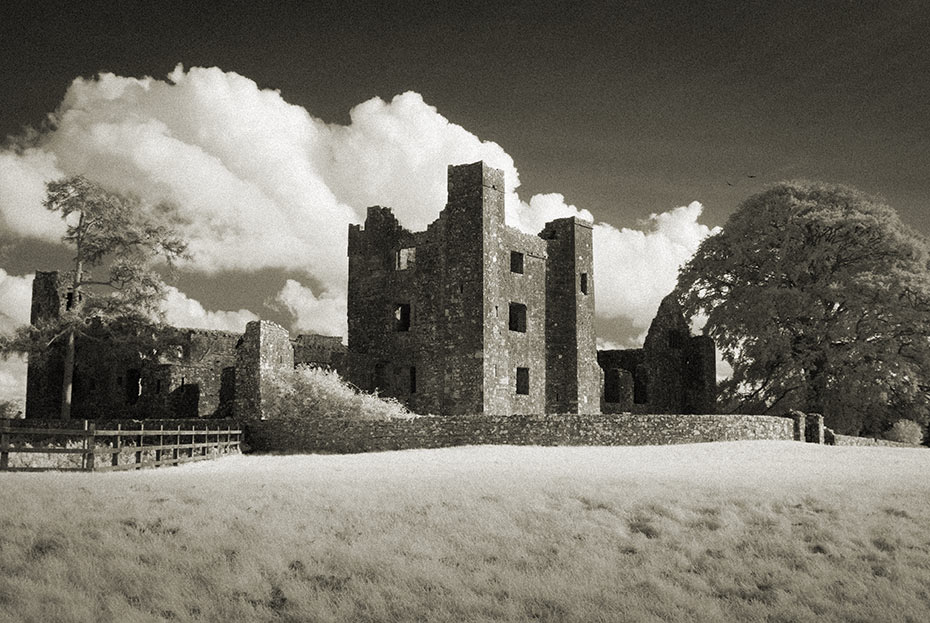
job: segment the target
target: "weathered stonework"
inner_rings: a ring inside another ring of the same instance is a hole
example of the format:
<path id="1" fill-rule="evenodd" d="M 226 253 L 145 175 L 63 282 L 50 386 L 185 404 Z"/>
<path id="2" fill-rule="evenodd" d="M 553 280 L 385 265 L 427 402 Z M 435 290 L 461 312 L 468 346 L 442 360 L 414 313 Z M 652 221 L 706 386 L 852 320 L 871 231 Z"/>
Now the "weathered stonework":
<path id="1" fill-rule="evenodd" d="M 491 415 L 425 416 L 407 420 L 349 420 L 324 414 L 308 414 L 303 416 L 249 423 L 246 427 L 247 444 L 256 451 L 313 452 L 357 452 L 444 447 L 477 444 L 539 445 L 648 445 L 745 440 L 773 440 L 792 441 L 792 419 L 783 417 L 734 415 L 554 414 L 498 416 Z"/>
<path id="2" fill-rule="evenodd" d="M 132 353 L 122 353 L 106 340 L 92 337 L 77 340 L 71 416 L 77 419 L 124 418 L 148 419 L 153 418 L 238 417 L 244 419 L 261 418 L 261 392 L 272 370 L 292 367 L 296 362 L 341 369 L 344 364 L 345 348 L 338 337 L 302 335 L 292 342 L 284 328 L 266 322 L 250 324 L 245 334 L 211 330 L 165 328 L 161 336 L 162 348 L 156 359 L 143 359 Z M 60 411 L 63 352 L 55 346 L 44 359 L 30 360 L 28 367 L 26 416 L 31 419 L 57 418 Z M 56 272 L 38 272 L 33 283 L 32 324 L 55 318 L 67 308 L 67 292 Z"/>
<path id="3" fill-rule="evenodd" d="M 348 379 L 359 387 L 400 399 L 416 412 L 449 415 L 473 413 L 501 414 L 541 413 L 555 410 L 598 413 L 601 381 L 595 360 L 593 325 L 594 303 L 591 225 L 573 218 L 551 222 L 539 236 L 527 235 L 504 224 L 504 173 L 480 163 L 448 167 L 448 204 L 426 231 L 413 233 L 401 227 L 388 208 L 369 207 L 364 226 L 349 226 L 348 331 Z"/>
<path id="4" fill-rule="evenodd" d="M 632 376 L 632 405 L 628 401 L 628 395 L 603 395 L 602 409 L 607 412 L 706 414 L 715 413 L 716 391 L 715 354 L 713 341 L 705 336 L 692 336 L 678 304 L 673 295 L 668 295 L 662 302 L 655 318 L 651 324 L 642 349 L 614 350 L 602 350 L 597 353 L 598 363 L 607 375 L 615 375 L 622 369 Z"/>

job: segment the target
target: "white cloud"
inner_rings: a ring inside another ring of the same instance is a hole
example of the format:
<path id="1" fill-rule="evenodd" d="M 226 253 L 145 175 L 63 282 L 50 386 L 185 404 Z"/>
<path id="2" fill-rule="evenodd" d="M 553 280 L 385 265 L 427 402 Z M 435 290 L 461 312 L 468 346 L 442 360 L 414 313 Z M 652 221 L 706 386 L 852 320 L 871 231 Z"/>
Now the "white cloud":
<path id="1" fill-rule="evenodd" d="M 41 206 L 44 181 L 80 172 L 120 191 L 131 191 L 152 202 L 167 198 L 177 203 L 195 260 L 189 269 L 200 271 L 278 269 L 298 274 L 315 284 L 314 291 L 289 280 L 276 302 L 293 313 L 300 330 L 345 334 L 346 231 L 349 223 L 362 222 L 367 205 L 388 205 L 407 228 L 421 229 L 436 218 L 446 199 L 446 165 L 483 160 L 505 172 L 507 223 L 536 234 L 546 221 L 569 215 L 594 220 L 557 193 L 535 195 L 525 202 L 518 197 L 519 175 L 512 158 L 496 143 L 484 141 L 446 118 L 412 91 L 385 101 L 376 97 L 353 107 L 348 125 L 325 123 L 301 107 L 287 103 L 277 91 L 261 90 L 251 79 L 215 68 L 179 68 L 163 80 L 102 74 L 94 79 L 78 78 L 71 84 L 59 109 L 55 130 L 41 137 L 35 146 L 20 152 L 0 152 L 0 219 L 12 234 L 48 240 L 58 239 L 62 224 Z M 640 229 L 617 229 L 601 222 L 594 227 L 598 317 L 607 323 L 644 332 L 661 299 L 673 287 L 677 269 L 710 230 L 698 222 L 700 203 L 653 215 Z M 219 326 L 242 321 L 248 312 L 207 312 L 177 292 L 171 304 L 184 321 Z M 602 339 L 620 341 L 628 338 L 608 333 Z"/>
<path id="2" fill-rule="evenodd" d="M 698 201 L 660 214 L 654 214 L 642 225 L 642 229 L 619 229 L 604 223 L 598 223 L 594 229 L 594 254 L 597 316 L 603 320 L 624 319 L 640 332 L 640 343 L 662 300 L 675 286 L 679 267 L 691 257 L 702 239 L 714 231 L 697 221 L 703 209 Z M 604 339 L 618 339 L 608 334 Z"/>
<path id="3" fill-rule="evenodd" d="M 48 241 L 59 241 L 64 231 L 64 223 L 57 215 L 45 209 L 42 203 L 45 196 L 45 182 L 62 176 L 62 172 L 58 169 L 54 153 L 29 147 L 20 153 L 9 151 L 0 151 L 0 222 L 7 231 L 21 235 Z"/>
<path id="4" fill-rule="evenodd" d="M 28 324 L 30 317 L 31 295 L 32 282 L 34 275 L 18 276 L 10 275 L 0 267 L 0 334 L 8 334 L 20 326 Z M 14 356 L 5 360 L 0 357 L 0 400 L 15 400 L 24 402 L 26 387 L 26 366 L 25 357 Z"/>
<path id="5" fill-rule="evenodd" d="M 284 311 L 288 311 L 295 319 L 292 325 L 293 331 L 299 333 L 315 333 L 325 335 L 346 336 L 346 300 L 344 296 L 322 295 L 318 297 L 311 289 L 294 280 L 288 279 L 273 301 L 268 302 L 269 306 Z"/>
<path id="6" fill-rule="evenodd" d="M 32 283 L 34 275 L 16 276 L 8 274 L 4 269 L 0 268 L 0 334 L 4 333 L 9 334 L 18 327 L 29 323 L 30 317 Z"/>
<path id="7" fill-rule="evenodd" d="M 200 302 L 190 298 L 172 286 L 168 286 L 166 297 L 162 305 L 162 310 L 165 314 L 165 318 L 169 325 L 180 327 L 221 330 L 239 332 L 244 332 L 246 323 L 259 319 L 257 315 L 243 308 L 237 311 L 207 311 Z"/>

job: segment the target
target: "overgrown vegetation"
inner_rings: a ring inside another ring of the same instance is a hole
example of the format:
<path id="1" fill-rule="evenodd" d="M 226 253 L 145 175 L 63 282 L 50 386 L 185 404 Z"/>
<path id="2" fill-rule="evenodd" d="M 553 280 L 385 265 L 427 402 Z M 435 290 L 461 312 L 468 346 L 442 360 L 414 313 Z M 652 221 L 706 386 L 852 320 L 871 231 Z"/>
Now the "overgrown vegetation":
<path id="1" fill-rule="evenodd" d="M 276 376 L 272 391 L 264 405 L 265 417 L 272 419 L 287 417 L 317 417 L 324 416 L 348 418 L 375 419 L 411 418 L 416 416 L 395 399 L 378 397 L 374 394 L 365 393 L 348 384 L 334 371 L 308 366 L 298 366 L 293 370 L 280 373 Z"/>
<path id="2" fill-rule="evenodd" d="M 926 238 L 906 225 L 890 207 L 851 188 L 820 183 L 794 182 L 775 186 L 746 200 L 728 219 L 721 232 L 705 239 L 679 275 L 678 291 L 687 315 L 705 314 L 708 319 L 704 329 L 733 368 L 733 377 L 719 387 L 724 411 L 739 413 L 781 413 L 791 409 L 824 414 L 826 425 L 842 434 L 880 436 L 902 417 L 926 424 L 930 419 L 930 247 Z"/>
<path id="3" fill-rule="evenodd" d="M 0 474 L 0 620 L 23 621 L 511 621 L 930 621 L 930 543 L 927 536 L 930 453 L 923 449 L 827 447 L 788 442 L 741 442 L 658 447 L 474 447 L 354 455 L 240 456 L 175 468 L 128 474 Z"/>
<path id="4" fill-rule="evenodd" d="M 898 420 L 885 435 L 886 439 L 893 441 L 915 445 L 921 444 L 924 440 L 925 431 L 923 426 L 911 420 Z"/>
<path id="5" fill-rule="evenodd" d="M 16 419 L 22 417 L 24 410 L 22 401 L 16 400 L 12 400 L 0 399 L 0 419 Z"/>

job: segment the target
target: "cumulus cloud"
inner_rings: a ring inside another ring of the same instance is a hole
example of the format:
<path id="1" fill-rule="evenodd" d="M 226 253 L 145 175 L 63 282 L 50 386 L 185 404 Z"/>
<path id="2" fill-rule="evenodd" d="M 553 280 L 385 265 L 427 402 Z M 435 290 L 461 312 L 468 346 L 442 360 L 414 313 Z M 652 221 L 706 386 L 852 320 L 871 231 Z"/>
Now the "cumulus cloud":
<path id="1" fill-rule="evenodd" d="M 508 224 L 536 234 L 546 221 L 571 215 L 593 220 L 591 213 L 568 203 L 560 193 L 538 194 L 524 201 L 517 195 L 521 182 L 512 158 L 496 143 L 485 141 L 445 118 L 416 92 L 406 92 L 387 101 L 375 97 L 352 108 L 348 125 L 326 123 L 244 76 L 214 68 L 178 68 L 165 79 L 124 77 L 108 74 L 74 80 L 56 114 L 55 127 L 25 149 L 0 153 L 0 219 L 8 231 L 18 236 L 54 240 L 60 236 L 61 222 L 42 208 L 43 184 L 49 179 L 80 173 L 122 192 L 132 192 L 153 203 L 166 199 L 176 203 L 194 259 L 188 269 L 199 271 L 278 269 L 300 278 L 288 281 L 274 303 L 294 315 L 296 329 L 345 335 L 346 232 L 348 224 L 362 222 L 367 205 L 389 205 L 404 225 L 417 231 L 436 218 L 446 199 L 446 165 L 482 160 L 504 172 L 507 187 L 506 208 Z M 653 215 L 640 229 L 617 229 L 601 222 L 595 226 L 595 272 L 598 312 L 606 327 L 632 326 L 644 332 L 662 297 L 673 287 L 677 266 L 691 254 L 709 228 L 698 223 L 700 203 Z M 248 318 L 248 312 L 207 312 L 176 292 L 168 306 L 183 322 L 226 327 Z M 608 332 L 602 339 L 615 341 L 624 339 Z M 300 282 L 315 284 L 312 291 Z"/>
<path id="2" fill-rule="evenodd" d="M 292 279 L 288 279 L 283 287 L 269 305 L 279 310 L 288 312 L 295 318 L 292 328 L 297 333 L 314 333 L 326 335 L 345 336 L 347 331 L 346 322 L 347 313 L 345 296 L 326 295 L 318 296 L 311 289 Z"/>
<path id="3" fill-rule="evenodd" d="M 221 330 L 239 332 L 244 332 L 246 323 L 259 319 L 257 315 L 250 311 L 243 309 L 236 311 L 207 311 L 200 302 L 190 298 L 173 286 L 169 286 L 161 309 L 165 314 L 165 319 L 168 324 L 179 327 Z"/>
<path id="4" fill-rule="evenodd" d="M 641 224 L 642 229 L 618 229 L 608 224 L 598 223 L 594 229 L 594 266 L 596 290 L 596 315 L 605 321 L 601 325 L 609 325 L 610 319 L 623 319 L 631 322 L 639 337 L 635 342 L 641 343 L 663 297 L 674 289 L 679 267 L 691 257 L 702 239 L 714 231 L 697 221 L 704 207 L 696 201 L 687 206 L 679 207 L 663 213 L 651 215 L 647 221 Z M 607 334 L 603 339 L 618 339 Z"/>
<path id="5" fill-rule="evenodd" d="M 9 334 L 18 327 L 29 323 L 30 317 L 32 281 L 35 275 L 16 276 L 8 274 L 4 269 L 0 268 L 0 334 Z"/>
<path id="6" fill-rule="evenodd" d="M 9 334 L 18 327 L 28 323 L 30 316 L 32 282 L 34 275 L 12 276 L 0 267 L 0 334 Z M 0 400 L 11 400 L 24 401 L 26 386 L 26 363 L 24 357 L 14 356 L 5 360 L 0 358 Z"/>

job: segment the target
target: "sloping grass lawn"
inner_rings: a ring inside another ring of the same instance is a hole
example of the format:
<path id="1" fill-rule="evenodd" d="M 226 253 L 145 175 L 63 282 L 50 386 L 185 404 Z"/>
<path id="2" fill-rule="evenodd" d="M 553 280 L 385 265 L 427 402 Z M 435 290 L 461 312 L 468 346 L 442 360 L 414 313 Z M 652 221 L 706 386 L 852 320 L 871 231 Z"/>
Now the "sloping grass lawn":
<path id="1" fill-rule="evenodd" d="M 0 621 L 925 621 L 930 620 L 930 452 L 925 449 L 828 447 L 789 442 L 739 442 L 659 447 L 472 447 L 355 455 L 241 456 L 179 467 L 131 473 L 75 474 L 0 474 Z"/>

